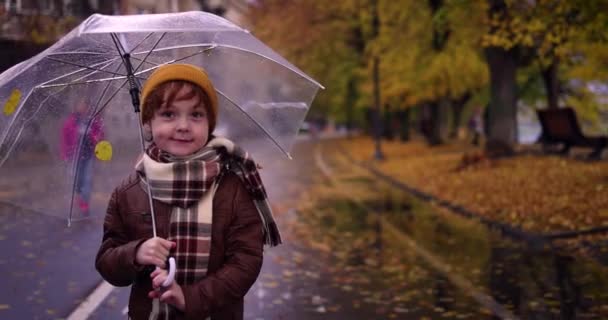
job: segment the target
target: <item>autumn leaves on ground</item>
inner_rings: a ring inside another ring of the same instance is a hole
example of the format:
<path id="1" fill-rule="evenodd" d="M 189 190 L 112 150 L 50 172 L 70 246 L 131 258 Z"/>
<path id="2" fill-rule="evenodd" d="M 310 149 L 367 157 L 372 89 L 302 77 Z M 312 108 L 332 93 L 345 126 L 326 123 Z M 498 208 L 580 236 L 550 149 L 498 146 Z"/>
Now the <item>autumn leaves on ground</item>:
<path id="1" fill-rule="evenodd" d="M 495 160 L 484 159 L 468 164 L 463 164 L 464 154 L 475 154 L 475 148 L 459 145 L 449 145 L 438 147 L 429 147 L 420 140 L 408 143 L 394 142 L 382 142 L 382 149 L 387 160 L 379 162 L 372 162 L 374 147 L 373 140 L 362 137 L 336 142 L 356 160 L 370 163 L 382 171 L 420 190 L 462 206 L 485 217 L 530 231 L 544 234 L 585 229 L 608 225 L 608 161 L 587 162 L 571 157 L 525 153 L 514 157 Z"/>
<path id="2" fill-rule="evenodd" d="M 428 147 L 424 142 L 415 140 L 407 143 L 383 141 L 382 146 L 386 161 L 373 161 L 374 143 L 369 137 L 323 141 L 315 149 L 316 164 L 325 174 L 313 177 L 314 183 L 301 193 L 296 210 L 297 219 L 285 226 L 284 233 L 298 242 L 324 254 L 323 272 L 330 280 L 330 285 L 349 297 L 342 307 L 371 311 L 384 318 L 410 317 L 423 319 L 452 318 L 487 319 L 495 313 L 464 292 L 470 293 L 466 287 L 447 279 L 451 274 L 460 276 L 482 293 L 500 300 L 507 309 L 525 318 L 540 314 L 559 317 L 562 300 L 558 265 L 561 260 L 554 251 L 528 247 L 523 243 L 507 240 L 472 219 L 463 218 L 428 202 L 415 199 L 406 192 L 392 186 L 354 162 L 370 164 L 388 175 L 437 198 L 457 204 L 487 218 L 529 231 L 544 234 L 568 230 L 576 230 L 605 225 L 601 210 L 606 208 L 605 196 L 607 165 L 605 160 L 592 162 L 582 161 L 575 157 L 563 157 L 523 151 L 514 157 L 495 160 L 482 159 L 463 166 L 463 154 L 476 154 L 479 150 L 461 143 L 453 143 L 438 147 Z M 594 302 L 580 309 L 581 320 L 607 316 L 605 288 L 605 266 L 591 259 L 571 260 L 569 268 L 576 268 L 565 281 L 575 282 L 583 294 Z M 445 269 L 440 269 L 424 256 L 433 255 Z M 508 290 L 512 284 L 528 294 L 523 296 Z"/>

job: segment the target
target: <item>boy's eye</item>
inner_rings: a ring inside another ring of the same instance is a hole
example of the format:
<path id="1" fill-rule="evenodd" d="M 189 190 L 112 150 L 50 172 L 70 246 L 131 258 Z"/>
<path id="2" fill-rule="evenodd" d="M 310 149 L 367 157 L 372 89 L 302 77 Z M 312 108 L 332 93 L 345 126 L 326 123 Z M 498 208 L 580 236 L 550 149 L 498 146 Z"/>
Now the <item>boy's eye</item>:
<path id="1" fill-rule="evenodd" d="M 174 112 L 170 111 L 164 111 L 160 113 L 160 115 L 161 117 L 170 118 L 174 116 Z"/>
<path id="2" fill-rule="evenodd" d="M 201 118 L 205 117 L 205 113 L 196 111 L 197 112 L 193 112 L 192 115 L 195 118 Z"/>

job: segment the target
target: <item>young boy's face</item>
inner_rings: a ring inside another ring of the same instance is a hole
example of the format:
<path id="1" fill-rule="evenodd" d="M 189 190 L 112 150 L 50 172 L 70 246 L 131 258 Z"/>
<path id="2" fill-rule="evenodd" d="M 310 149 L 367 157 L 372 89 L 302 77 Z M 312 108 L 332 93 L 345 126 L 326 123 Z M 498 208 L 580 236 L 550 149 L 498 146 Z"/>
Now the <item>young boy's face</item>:
<path id="1" fill-rule="evenodd" d="M 199 150 L 206 144 L 208 137 L 208 124 L 207 113 L 201 102 L 201 97 L 193 92 L 193 88 L 189 85 L 183 86 L 170 103 L 168 103 L 156 110 L 150 122 L 153 140 L 159 148 L 176 156 L 185 156 L 190 155 Z"/>

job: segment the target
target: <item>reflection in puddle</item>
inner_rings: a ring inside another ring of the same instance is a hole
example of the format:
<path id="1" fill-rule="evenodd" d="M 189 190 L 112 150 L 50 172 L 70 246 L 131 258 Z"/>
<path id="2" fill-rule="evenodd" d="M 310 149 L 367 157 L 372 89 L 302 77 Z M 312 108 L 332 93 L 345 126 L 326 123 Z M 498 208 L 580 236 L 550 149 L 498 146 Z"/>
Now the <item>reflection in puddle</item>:
<path id="1" fill-rule="evenodd" d="M 384 231 L 378 217 L 383 218 L 406 236 L 449 266 L 450 273 L 457 274 L 472 283 L 477 290 L 489 296 L 516 316 L 525 319 L 587 319 L 608 317 L 608 275 L 607 268 L 595 262 L 565 255 L 554 249 L 528 245 L 505 238 L 481 224 L 432 207 L 401 192 L 377 185 L 373 195 L 361 196 L 360 205 L 352 202 L 353 194 L 346 197 L 325 192 L 317 202 L 315 214 L 303 213 L 316 228 L 323 241 L 328 241 L 335 250 L 333 262 L 341 266 L 348 274 L 347 283 L 362 289 L 363 300 L 399 313 L 437 318 L 493 318 L 493 312 L 481 306 L 465 292 L 454 286 L 446 275 L 436 271 L 424 262 L 405 245 Z M 347 183 L 373 185 L 374 181 L 364 178 L 351 178 Z"/>

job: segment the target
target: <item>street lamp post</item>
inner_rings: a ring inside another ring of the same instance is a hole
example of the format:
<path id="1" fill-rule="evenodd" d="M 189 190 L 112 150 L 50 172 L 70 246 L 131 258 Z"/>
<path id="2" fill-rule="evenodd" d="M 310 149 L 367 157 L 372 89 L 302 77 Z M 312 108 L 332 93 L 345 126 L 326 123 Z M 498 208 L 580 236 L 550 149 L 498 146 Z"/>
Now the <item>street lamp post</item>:
<path id="1" fill-rule="evenodd" d="M 374 159 L 379 160 L 383 160 L 384 156 L 381 149 L 381 141 L 382 129 L 381 116 L 380 95 L 379 72 L 379 66 L 380 60 L 377 53 L 372 53 L 373 58 L 373 88 L 375 116 L 374 117 L 374 130 L 375 146 Z M 379 33 L 379 20 L 377 4 L 377 0 L 372 0 L 372 22 L 373 38 L 376 39 Z"/>

